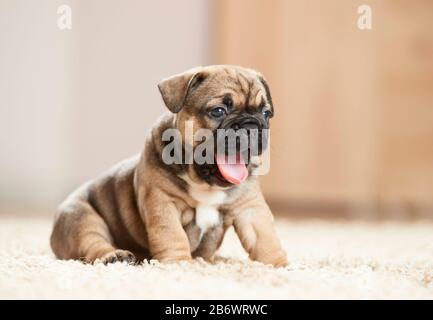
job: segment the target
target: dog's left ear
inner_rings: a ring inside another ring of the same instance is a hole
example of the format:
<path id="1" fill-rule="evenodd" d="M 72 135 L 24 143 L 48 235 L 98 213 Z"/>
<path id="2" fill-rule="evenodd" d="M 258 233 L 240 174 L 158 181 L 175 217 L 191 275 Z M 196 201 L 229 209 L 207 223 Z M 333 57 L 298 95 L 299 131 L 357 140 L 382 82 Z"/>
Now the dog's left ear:
<path id="1" fill-rule="evenodd" d="M 274 112 L 274 108 L 272 99 L 268 83 L 265 79 L 263 75 L 260 73 L 257 74 L 257 75 L 265 90 L 267 100 L 271 107 L 272 112 Z"/>
<path id="2" fill-rule="evenodd" d="M 179 112 L 183 107 L 185 103 L 189 93 L 201 83 L 202 83 L 206 76 L 201 70 L 201 68 L 194 68 L 194 69 L 187 71 L 183 73 L 172 76 L 161 81 L 158 85 L 159 90 L 161 94 L 163 100 L 168 109 L 172 112 L 175 113 Z"/>

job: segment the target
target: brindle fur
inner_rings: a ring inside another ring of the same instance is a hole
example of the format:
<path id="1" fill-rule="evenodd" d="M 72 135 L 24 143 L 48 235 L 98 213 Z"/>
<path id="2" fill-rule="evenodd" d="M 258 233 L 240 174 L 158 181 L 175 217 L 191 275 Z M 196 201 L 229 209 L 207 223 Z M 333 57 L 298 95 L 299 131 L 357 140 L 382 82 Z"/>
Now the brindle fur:
<path id="1" fill-rule="evenodd" d="M 165 262 L 174 262 L 199 256 L 210 260 L 221 243 L 227 229 L 233 225 L 251 259 L 276 266 L 287 265 L 286 255 L 281 247 L 272 225 L 273 217 L 263 197 L 256 176 L 251 176 L 239 186 L 229 186 L 213 181 L 205 183 L 200 171 L 195 170 L 194 165 L 165 165 L 161 158 L 161 152 L 166 143 L 161 141 L 162 132 L 168 128 L 178 128 L 183 134 L 185 121 L 193 120 L 195 130 L 200 128 L 217 129 L 218 123 L 206 116 L 208 107 L 222 103 L 229 95 L 233 102 L 234 112 L 255 112 L 267 105 L 273 112 L 273 107 L 268 87 L 262 76 L 254 70 L 231 66 L 210 66 L 196 68 L 162 81 L 159 86 L 164 102 L 171 112 L 160 119 L 146 139 L 145 148 L 142 154 L 122 162 L 97 178 L 85 184 L 69 196 L 59 207 L 51 237 L 51 246 L 58 259 L 80 259 L 91 262 L 98 260 L 107 263 L 117 261 L 132 262 L 136 259 L 153 258 Z M 219 208 L 221 223 L 211 228 L 201 237 L 194 218 L 197 202 L 189 193 L 190 185 L 185 181 L 185 176 L 195 183 L 204 184 L 210 190 L 224 190 L 227 199 Z"/>

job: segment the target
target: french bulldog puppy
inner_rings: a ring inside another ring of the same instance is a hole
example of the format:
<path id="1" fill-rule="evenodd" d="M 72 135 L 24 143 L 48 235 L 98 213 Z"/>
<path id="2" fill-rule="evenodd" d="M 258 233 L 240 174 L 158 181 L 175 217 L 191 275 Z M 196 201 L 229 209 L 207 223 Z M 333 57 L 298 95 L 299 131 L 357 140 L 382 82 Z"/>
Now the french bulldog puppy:
<path id="1" fill-rule="evenodd" d="M 95 179 L 84 184 L 69 196 L 58 208 L 50 242 L 55 255 L 60 259 L 79 259 L 90 262 L 100 261 L 106 263 L 121 261 L 134 262 L 141 259 L 150 258 L 165 262 L 175 262 L 200 257 L 210 260 L 219 247 L 228 228 L 233 226 L 250 258 L 276 267 L 287 266 L 287 260 L 273 227 L 273 216 L 261 192 L 257 176 L 253 174 L 258 165 L 251 156 L 235 153 L 235 160 L 230 163 L 225 155 L 215 154 L 210 162 L 185 161 L 186 152 L 180 155 L 180 161 L 167 162 L 164 158 L 180 152 L 166 149 L 174 141 L 163 138 L 168 129 L 176 129 L 180 134 L 180 151 L 195 150 L 200 141 L 191 140 L 189 136 L 201 129 L 207 129 L 212 135 L 211 139 L 213 146 L 219 144 L 217 130 L 232 129 L 235 133 L 241 130 L 248 135 L 255 131 L 260 137 L 269 127 L 269 121 L 275 112 L 267 83 L 257 71 L 235 66 L 217 65 L 196 68 L 163 80 L 158 86 L 164 102 L 170 112 L 163 116 L 154 126 L 147 137 L 144 150 L 141 154 L 118 164 Z M 257 149 L 258 159 L 267 146 L 266 140 Z M 185 129 L 192 124 L 192 130 Z"/>

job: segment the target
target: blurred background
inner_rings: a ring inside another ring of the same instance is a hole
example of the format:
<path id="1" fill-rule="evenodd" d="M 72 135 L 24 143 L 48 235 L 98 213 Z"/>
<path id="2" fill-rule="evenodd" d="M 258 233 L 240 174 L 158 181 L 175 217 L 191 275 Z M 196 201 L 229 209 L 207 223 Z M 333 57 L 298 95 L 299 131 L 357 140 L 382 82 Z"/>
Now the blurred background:
<path id="1" fill-rule="evenodd" d="M 429 0 L 407 1 L 402 0 L 360 1 L 334 0 L 182 0 L 143 1 L 85 0 L 0 0 L 0 214 L 27 214 L 52 215 L 56 206 L 76 187 L 121 160 L 141 151 L 147 131 L 165 109 L 156 86 L 160 79 L 198 65 L 226 63 L 240 65 L 260 70 L 269 82 L 276 110 L 271 132 L 271 172 L 262 179 L 262 187 L 274 212 L 294 217 L 393 219 L 433 218 L 433 2 Z M 358 29 L 359 5 L 370 5 L 372 12 L 372 29 Z M 72 29 L 60 29 L 58 7 L 67 4 L 71 9 Z"/>

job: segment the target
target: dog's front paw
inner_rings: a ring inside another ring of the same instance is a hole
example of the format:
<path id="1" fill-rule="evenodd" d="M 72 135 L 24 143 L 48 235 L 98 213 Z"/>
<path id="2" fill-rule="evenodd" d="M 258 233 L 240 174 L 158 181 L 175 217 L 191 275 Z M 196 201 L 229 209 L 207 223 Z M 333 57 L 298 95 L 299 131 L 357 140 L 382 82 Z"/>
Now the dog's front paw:
<path id="1" fill-rule="evenodd" d="M 282 250 L 278 250 L 280 251 L 263 252 L 262 250 L 262 255 L 258 255 L 257 252 L 253 252 L 253 254 L 249 256 L 252 260 L 260 262 L 269 265 L 271 265 L 276 268 L 285 267 L 289 265 L 286 253 Z"/>
<path id="2" fill-rule="evenodd" d="M 286 253 L 282 250 L 268 262 L 277 268 L 283 267 L 287 267 L 289 264 L 288 262 Z"/>
<path id="3" fill-rule="evenodd" d="M 119 249 L 107 253 L 100 258 L 99 261 L 100 262 L 106 265 L 106 264 L 118 262 L 126 262 L 129 264 L 135 264 L 136 260 L 135 256 L 129 251 L 125 250 L 121 250 Z"/>
<path id="4" fill-rule="evenodd" d="M 192 262 L 193 260 L 191 256 L 192 255 L 185 255 L 183 256 L 168 256 L 156 258 L 160 263 L 169 264 L 177 263 L 182 262 Z"/>
<path id="5" fill-rule="evenodd" d="M 278 259 L 272 263 L 273 266 L 277 268 L 283 267 L 287 267 L 289 265 L 288 261 L 286 257 L 282 257 Z"/>

